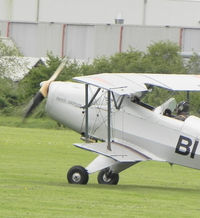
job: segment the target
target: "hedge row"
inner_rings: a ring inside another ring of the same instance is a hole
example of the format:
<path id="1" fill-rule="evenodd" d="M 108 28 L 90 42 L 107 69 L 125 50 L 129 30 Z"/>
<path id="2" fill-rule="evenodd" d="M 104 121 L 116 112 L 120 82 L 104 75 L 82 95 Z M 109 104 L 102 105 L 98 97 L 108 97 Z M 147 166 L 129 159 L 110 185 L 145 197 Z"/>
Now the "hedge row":
<path id="1" fill-rule="evenodd" d="M 83 75 L 87 75 L 99 73 L 135 72 L 136 73 L 193 73 L 200 74 L 200 58 L 195 54 L 186 64 L 179 52 L 179 46 L 169 41 L 165 42 L 161 41 L 162 42 L 155 43 L 149 46 L 146 52 L 137 51 L 133 49 L 128 50 L 127 52 L 117 53 L 115 55 L 108 57 L 100 57 L 95 59 L 92 64 L 87 63 L 81 64 L 75 61 L 71 62 L 68 60 L 67 64 L 63 71 L 57 79 L 65 81 L 70 80 L 75 76 Z M 0 77 L 0 112 L 6 114 L 12 114 L 21 113 L 23 108 L 36 92 L 38 91 L 40 82 L 49 79 L 62 60 L 59 58 L 49 54 L 49 58 L 47 66 L 41 65 L 36 68 L 33 68 L 27 76 L 17 84 L 7 79 Z M 155 105 L 161 103 L 172 94 L 158 89 L 155 93 L 150 95 L 145 100 L 149 103 Z M 200 96 L 198 95 L 191 95 L 192 109 L 194 111 L 198 111 L 200 106 L 198 102 L 200 102 Z M 183 97 L 183 93 L 177 96 L 178 99 Z"/>

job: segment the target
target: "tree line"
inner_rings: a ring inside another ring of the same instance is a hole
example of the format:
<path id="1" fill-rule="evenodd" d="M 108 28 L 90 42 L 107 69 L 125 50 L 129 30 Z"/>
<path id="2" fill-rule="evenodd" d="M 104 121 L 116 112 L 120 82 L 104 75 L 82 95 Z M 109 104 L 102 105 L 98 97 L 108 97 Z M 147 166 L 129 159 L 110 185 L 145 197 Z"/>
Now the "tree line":
<path id="1" fill-rule="evenodd" d="M 195 74 L 200 74 L 200 59 L 196 53 L 191 58 L 186 61 L 180 54 L 180 49 L 178 45 L 169 41 L 161 41 L 152 44 L 148 47 L 146 52 L 138 51 L 132 48 L 125 52 L 117 53 L 109 57 L 106 56 L 95 58 L 92 63 L 87 63 L 79 64 L 76 60 L 72 61 L 68 60 L 64 69 L 57 79 L 63 81 L 71 80 L 75 76 L 90 75 L 100 73 L 127 73 L 131 72 L 138 73 L 167 73 L 186 74 L 190 73 Z M 37 67 L 30 70 L 29 74 L 25 76 L 22 80 L 16 83 L 7 78 L 4 77 L 4 70 L 0 63 L 0 114 L 15 115 L 21 115 L 26 105 L 39 89 L 42 81 L 48 80 L 53 73 L 62 61 L 62 58 L 49 54 L 48 55 L 48 60 L 46 65 L 40 65 Z M 156 90 L 149 95 L 143 100 L 154 106 L 161 104 L 168 98 L 173 95 L 178 101 L 185 98 L 185 93 L 175 93 L 157 88 L 154 89 Z M 198 113 L 200 109 L 200 94 L 196 93 L 191 93 L 190 96 L 191 109 L 192 113 Z M 20 55 L 20 53 L 16 51 L 15 47 L 12 52 L 11 48 L 6 49 L 6 45 L 0 41 L 0 57 L 5 56 Z M 44 116 L 44 107 L 40 106 L 35 116 Z"/>

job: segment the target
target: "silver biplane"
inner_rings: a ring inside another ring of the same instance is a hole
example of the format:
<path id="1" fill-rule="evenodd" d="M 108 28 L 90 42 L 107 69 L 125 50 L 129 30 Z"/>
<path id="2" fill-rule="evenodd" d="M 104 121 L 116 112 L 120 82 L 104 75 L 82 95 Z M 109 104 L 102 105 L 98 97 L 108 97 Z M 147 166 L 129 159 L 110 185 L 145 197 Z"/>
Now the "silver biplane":
<path id="1" fill-rule="evenodd" d="M 47 81 L 42 83 L 40 91 L 36 95 L 32 104 L 26 113 L 25 117 L 29 116 L 32 110 L 41 102 L 44 97 L 47 97 L 46 110 L 50 117 L 80 133 L 85 142 L 83 143 L 74 143 L 76 147 L 97 153 L 98 155 L 86 168 L 79 166 L 74 166 L 68 171 L 67 176 L 68 182 L 74 184 L 88 184 L 89 174 L 99 171 L 98 178 L 98 184 L 117 184 L 119 180 L 119 173 L 139 162 L 152 160 L 157 161 L 163 161 L 192 168 L 200 169 L 200 148 L 199 144 L 200 136 L 200 118 L 193 116 L 188 116 L 183 119 L 179 119 L 171 114 L 177 109 L 177 104 L 174 98 L 169 99 L 161 105 L 155 108 L 142 102 L 141 97 L 148 93 L 151 87 L 160 87 L 167 90 L 176 91 L 200 91 L 200 77 L 196 75 L 164 74 L 145 74 L 125 73 L 99 74 L 74 78 L 75 82 L 64 82 L 54 81 L 64 66 L 63 62 L 52 77 Z M 184 104 L 181 104 L 179 110 L 185 111 Z"/>

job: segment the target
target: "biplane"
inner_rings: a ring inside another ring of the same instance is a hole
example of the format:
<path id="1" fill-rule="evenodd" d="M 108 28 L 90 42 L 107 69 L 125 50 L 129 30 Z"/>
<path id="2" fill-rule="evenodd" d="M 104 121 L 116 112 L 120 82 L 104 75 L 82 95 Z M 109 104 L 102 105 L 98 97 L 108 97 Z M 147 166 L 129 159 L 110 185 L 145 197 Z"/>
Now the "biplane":
<path id="1" fill-rule="evenodd" d="M 79 148 L 97 153 L 97 157 L 87 166 L 83 167 L 79 165 L 71 167 L 67 174 L 68 182 L 74 184 L 88 184 L 89 174 L 94 173 L 99 171 L 97 180 L 99 184 L 118 184 L 120 172 L 140 162 L 153 160 L 176 164 L 196 169 L 200 169 L 200 148 L 199 144 L 200 136 L 200 118 L 188 115 L 180 119 L 174 115 L 175 111 L 188 113 L 188 105 L 185 101 L 178 105 L 174 97 L 169 99 L 161 105 L 155 108 L 147 104 L 142 101 L 143 96 L 148 94 L 152 89 L 152 87 L 157 87 L 176 92 L 195 92 L 200 91 L 200 77 L 196 75 L 164 74 L 118 73 L 107 73 L 76 77 L 74 79 L 75 82 L 66 82 L 54 81 L 64 66 L 62 63 L 53 76 L 47 81 L 43 83 L 41 89 L 36 95 L 31 105 L 24 116 L 28 117 L 32 110 L 41 102 L 44 97 L 47 97 L 46 106 L 46 110 L 49 116 L 57 121 L 79 133 L 84 141 L 83 143 L 75 143 L 74 145 Z"/>

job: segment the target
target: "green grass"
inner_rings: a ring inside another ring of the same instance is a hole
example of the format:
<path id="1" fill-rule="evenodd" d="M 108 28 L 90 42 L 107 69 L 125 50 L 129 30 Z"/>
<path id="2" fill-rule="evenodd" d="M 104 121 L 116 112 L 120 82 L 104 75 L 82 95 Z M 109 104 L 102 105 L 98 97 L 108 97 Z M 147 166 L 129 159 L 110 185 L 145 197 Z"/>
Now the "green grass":
<path id="1" fill-rule="evenodd" d="M 63 129 L 63 127 L 59 125 L 58 124 L 57 122 L 47 117 L 41 118 L 29 118 L 24 121 L 22 117 L 18 116 L 4 116 L 0 115 L 0 126 L 18 127 L 25 128 L 37 128 L 54 129 Z"/>
<path id="2" fill-rule="evenodd" d="M 120 180 L 117 186 L 98 185 L 96 179 L 97 174 L 90 175 L 90 179 L 88 185 L 71 185 L 67 183 L 66 177 L 66 173 L 69 168 L 74 165 L 81 165 L 86 166 L 96 155 L 92 153 L 76 148 L 72 144 L 80 141 L 79 135 L 70 130 L 62 130 L 27 128 L 20 128 L 0 126 L 0 218 L 26 218 L 33 217 L 39 218 L 92 217 L 153 217 L 199 217 L 200 211 L 200 171 L 177 166 L 170 167 L 167 163 L 148 162 L 141 163 L 130 168 L 120 174 Z"/>

